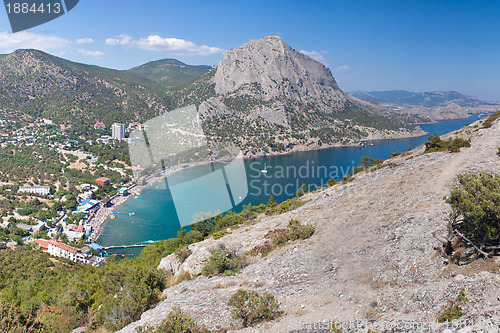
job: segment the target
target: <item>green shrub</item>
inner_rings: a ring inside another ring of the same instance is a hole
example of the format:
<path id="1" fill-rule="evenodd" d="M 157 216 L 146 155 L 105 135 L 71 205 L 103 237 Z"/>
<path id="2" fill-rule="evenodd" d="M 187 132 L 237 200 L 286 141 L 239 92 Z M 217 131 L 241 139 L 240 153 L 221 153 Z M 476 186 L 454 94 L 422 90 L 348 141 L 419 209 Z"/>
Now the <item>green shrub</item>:
<path id="1" fill-rule="evenodd" d="M 173 310 L 168 314 L 167 318 L 163 320 L 161 324 L 154 329 L 148 328 L 144 328 L 140 327 L 135 330 L 139 333 L 202 333 L 210 333 L 211 331 L 207 329 L 204 325 L 198 325 L 193 318 L 183 314 L 179 307 L 173 307 Z"/>
<path id="2" fill-rule="evenodd" d="M 451 152 L 459 152 L 461 147 L 470 147 L 470 141 L 465 139 L 460 138 L 456 138 L 452 140 L 448 140 L 448 150 Z"/>
<path id="3" fill-rule="evenodd" d="M 271 293 L 266 292 L 262 295 L 260 295 L 255 291 L 247 291 L 239 289 L 232 295 L 227 304 L 233 308 L 231 312 L 234 319 L 242 320 L 243 327 L 249 327 L 261 322 L 276 319 L 281 315 L 281 311 L 279 309 L 280 304 Z"/>
<path id="4" fill-rule="evenodd" d="M 305 184 L 302 184 L 301 188 L 296 192 L 296 196 L 299 197 L 300 197 L 307 193 L 308 192 L 307 188 Z"/>
<path id="5" fill-rule="evenodd" d="M 327 183 L 327 187 L 330 187 L 335 185 L 336 183 L 337 185 L 337 180 L 335 178 L 332 178 L 328 179 Z M 500 152 L 500 147 L 499 149 L 499 154 Z"/>
<path id="6" fill-rule="evenodd" d="M 470 141 L 465 139 L 459 138 L 451 139 L 451 138 L 446 141 L 444 141 L 436 134 L 429 137 L 425 144 L 426 148 L 424 153 L 429 153 L 439 151 L 447 150 L 451 152 L 459 152 L 461 147 L 470 147 Z"/>
<path id="7" fill-rule="evenodd" d="M 176 252 L 175 254 L 176 258 L 181 262 L 179 263 L 184 263 L 184 262 L 192 253 L 192 251 L 187 247 L 183 247 L 183 248 Z"/>
<path id="8" fill-rule="evenodd" d="M 462 215 L 463 221 L 460 226 L 463 232 L 472 237 L 481 237 L 483 242 L 496 238 L 500 233 L 500 175 L 494 173 L 484 172 L 478 173 L 466 173 L 458 176 L 459 185 L 453 188 L 449 197 L 446 198 L 446 202 L 450 204 L 452 208 L 452 216 L 455 219 Z"/>
<path id="9" fill-rule="evenodd" d="M 486 120 L 483 125 L 483 128 L 488 128 L 492 126 L 495 121 L 499 118 L 500 118 L 500 111 L 497 111 L 489 116 Z"/>
<path id="10" fill-rule="evenodd" d="M 272 205 L 268 205 L 265 212 L 268 215 L 281 214 L 295 209 L 303 205 L 305 202 L 296 197 L 290 199 L 286 200 L 279 204 Z"/>
<path id="11" fill-rule="evenodd" d="M 500 156 L 500 146 L 498 149 L 497 155 Z"/>
<path id="12" fill-rule="evenodd" d="M 210 257 L 208 263 L 204 266 L 202 270 L 202 274 L 209 277 L 217 275 L 222 275 L 226 276 L 229 275 L 233 275 L 244 267 L 245 263 L 242 257 L 235 257 L 228 253 L 218 252 L 214 252 Z"/>
<path id="13" fill-rule="evenodd" d="M 36 314 L 31 311 L 27 314 L 22 314 L 20 310 L 13 306 L 7 306 L 0 302 L 0 332 L 13 333 L 19 332 L 28 333 L 39 333 L 46 332 L 46 328 L 38 320 Z"/>
<path id="14" fill-rule="evenodd" d="M 437 317 L 437 321 L 440 323 L 451 321 L 455 319 L 459 319 L 463 315 L 463 311 L 462 306 L 468 302 L 468 298 L 466 296 L 463 288 L 454 300 L 448 301 L 448 305 L 443 305 L 441 314 Z"/>

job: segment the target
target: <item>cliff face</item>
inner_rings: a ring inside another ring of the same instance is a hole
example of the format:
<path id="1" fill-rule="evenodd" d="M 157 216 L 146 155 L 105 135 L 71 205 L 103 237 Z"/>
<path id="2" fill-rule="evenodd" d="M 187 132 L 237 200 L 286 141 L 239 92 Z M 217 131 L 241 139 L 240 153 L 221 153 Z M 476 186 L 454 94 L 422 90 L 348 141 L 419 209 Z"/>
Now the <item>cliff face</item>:
<path id="1" fill-rule="evenodd" d="M 200 105 L 200 112 L 206 124 L 205 131 L 213 138 L 227 137 L 238 133 L 236 142 L 245 152 L 246 156 L 261 153 L 277 153 L 323 147 L 333 145 L 352 144 L 363 138 L 371 136 L 376 138 L 410 136 L 422 133 L 403 122 L 401 117 L 378 105 L 357 99 L 347 94 L 339 88 L 329 69 L 322 64 L 293 49 L 277 36 L 270 36 L 259 40 L 253 40 L 237 48 L 227 51 L 223 59 L 218 65 L 211 82 L 214 94 Z M 233 127 L 232 132 L 228 133 L 228 122 Z"/>
<path id="2" fill-rule="evenodd" d="M 283 99 L 287 98 L 295 100 L 320 99 L 325 97 L 331 99 L 337 98 L 344 95 L 337 85 L 329 69 L 322 64 L 291 48 L 280 37 L 271 36 L 258 40 L 253 40 L 237 48 L 227 51 L 223 59 L 219 64 L 214 77 L 216 93 L 222 95 L 234 93 L 241 89 L 240 94 L 254 91 L 248 86 L 255 85 L 259 86 L 260 90 L 255 92 L 262 100 Z"/>
<path id="3" fill-rule="evenodd" d="M 155 308 L 144 313 L 140 320 L 124 328 L 120 332 L 133 332 L 138 325 L 158 325 L 175 306 L 210 328 L 227 327 L 237 324 L 231 317 L 228 299 L 239 288 L 275 294 L 285 315 L 276 321 L 241 330 L 241 332 L 289 332 L 318 326 L 324 320 L 340 323 L 373 320 L 377 323 L 376 332 L 396 332 L 388 328 L 396 322 L 421 323 L 424 332 L 443 332 L 447 324 L 433 324 L 443 305 L 456 297 L 463 287 L 469 302 L 463 307 L 464 317 L 472 328 L 479 330 L 482 320 L 498 320 L 500 305 L 497 299 L 500 282 L 498 271 L 498 259 L 480 260 L 458 266 L 451 263 L 445 264 L 435 249 L 441 244 L 432 236 L 433 231 L 445 234 L 449 209 L 443 198 L 456 183 L 456 175 L 468 171 L 487 171 L 500 172 L 500 158 L 497 154 L 500 143 L 500 119 L 489 128 L 482 128 L 483 119 L 444 137 L 459 137 L 470 139 L 472 146 L 457 153 L 441 152 L 423 154 L 423 146 L 386 161 L 381 169 L 357 174 L 354 181 L 307 194 L 308 203 L 293 211 L 276 216 L 260 216 L 255 224 L 243 226 L 218 240 L 211 239 L 189 246 L 193 253 L 181 267 L 172 256 L 162 261 L 161 269 L 172 269 L 178 274 L 183 269 L 196 275 L 212 250 L 224 247 L 240 254 L 264 242 L 266 233 L 279 227 L 283 228 L 291 218 L 315 226 L 316 232 L 307 240 L 293 242 L 275 250 L 267 257 L 252 257 L 250 264 L 235 276 L 206 278 L 201 276 L 168 288 L 164 292 L 165 300 Z"/>

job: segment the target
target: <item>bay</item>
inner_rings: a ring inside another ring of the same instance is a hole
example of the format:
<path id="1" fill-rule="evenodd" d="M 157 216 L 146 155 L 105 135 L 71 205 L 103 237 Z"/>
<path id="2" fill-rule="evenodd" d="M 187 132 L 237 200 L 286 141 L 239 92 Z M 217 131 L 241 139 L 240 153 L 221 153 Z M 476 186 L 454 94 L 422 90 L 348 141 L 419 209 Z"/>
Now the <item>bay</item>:
<path id="1" fill-rule="evenodd" d="M 268 201 L 271 194 L 278 203 L 295 195 L 303 183 L 311 190 L 316 186 L 324 186 L 330 177 L 341 178 L 359 164 L 362 157 L 367 156 L 377 159 L 390 157 L 393 152 L 405 152 L 410 147 L 417 147 L 427 140 L 428 135 L 415 138 L 371 141 L 370 145 L 361 148 L 353 147 L 341 147 L 247 160 L 245 164 L 247 174 L 248 196 L 232 210 L 239 211 L 246 204 L 257 205 Z M 159 240 L 175 237 L 180 227 L 175 205 L 168 184 L 178 184 L 210 174 L 213 170 L 210 164 L 182 170 L 167 178 L 143 190 L 139 198 L 132 198 L 115 210 L 121 213 L 134 213 L 134 215 L 115 214 L 115 220 L 108 219 L 97 242 L 103 246 L 126 244 L 127 245 Z M 436 133 L 440 135 L 453 131 L 479 119 L 478 114 L 465 119 L 443 120 L 436 123 L 421 125 L 422 129 L 431 134 Z M 215 190 L 207 185 L 194 182 L 188 193 L 195 197 L 199 194 L 210 193 L 215 211 L 217 204 L 216 198 L 227 195 L 224 189 Z M 119 249 L 119 253 L 139 254 L 140 249 Z"/>

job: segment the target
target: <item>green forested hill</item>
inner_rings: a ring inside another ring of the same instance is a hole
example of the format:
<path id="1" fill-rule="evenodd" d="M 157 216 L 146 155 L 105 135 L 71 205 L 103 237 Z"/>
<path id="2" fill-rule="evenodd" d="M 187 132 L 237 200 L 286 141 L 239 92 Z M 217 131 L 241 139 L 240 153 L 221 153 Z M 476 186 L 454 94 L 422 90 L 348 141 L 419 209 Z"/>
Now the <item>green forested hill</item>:
<path id="1" fill-rule="evenodd" d="M 102 121 L 109 126 L 112 122 L 143 121 L 171 109 L 171 99 L 165 93 L 167 87 L 186 84 L 202 76 L 207 70 L 207 66 L 189 66 L 170 59 L 146 64 L 129 71 L 121 71 L 77 63 L 53 56 L 38 50 L 18 50 L 10 54 L 0 57 L 0 111 L 2 117 L 30 120 L 34 118 L 45 117 L 61 124 L 79 124 L 90 125 L 97 121 Z"/>
<path id="2" fill-rule="evenodd" d="M 162 59 L 164 60 L 153 61 L 131 69 L 126 72 L 146 78 L 159 84 L 164 88 L 175 88 L 184 86 L 196 80 L 209 71 L 211 67 L 202 65 L 196 66 L 191 66 L 174 59 Z"/>

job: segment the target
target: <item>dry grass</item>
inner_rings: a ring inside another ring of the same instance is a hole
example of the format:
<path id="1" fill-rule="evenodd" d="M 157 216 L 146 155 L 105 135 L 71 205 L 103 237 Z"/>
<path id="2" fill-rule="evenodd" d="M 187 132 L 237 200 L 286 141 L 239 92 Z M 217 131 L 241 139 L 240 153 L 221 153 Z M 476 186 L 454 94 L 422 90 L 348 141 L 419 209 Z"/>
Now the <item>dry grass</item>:
<path id="1" fill-rule="evenodd" d="M 499 266 L 494 258 L 482 259 L 483 258 L 476 260 L 467 265 L 461 266 L 456 270 L 456 274 L 461 274 L 465 276 L 473 274 L 482 272 L 483 271 L 492 272 L 494 273 L 499 272 Z"/>
<path id="2" fill-rule="evenodd" d="M 373 281 L 370 286 L 371 286 L 372 289 L 379 289 L 383 288 L 388 284 L 390 283 L 386 282 L 378 281 Z"/>
<path id="3" fill-rule="evenodd" d="M 365 318 L 369 320 L 374 320 L 383 316 L 375 310 L 370 308 L 370 309 L 367 310 L 365 314 Z"/>
<path id="4" fill-rule="evenodd" d="M 191 280 L 194 278 L 190 273 L 186 271 L 183 271 L 178 275 L 177 276 L 171 275 L 166 278 L 166 286 L 169 287 L 181 283 L 182 281 L 186 281 Z"/>

